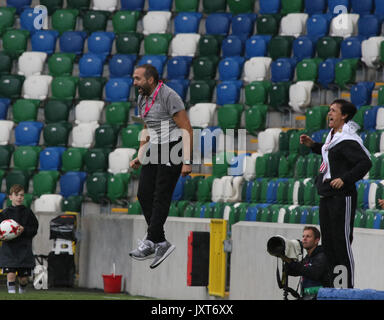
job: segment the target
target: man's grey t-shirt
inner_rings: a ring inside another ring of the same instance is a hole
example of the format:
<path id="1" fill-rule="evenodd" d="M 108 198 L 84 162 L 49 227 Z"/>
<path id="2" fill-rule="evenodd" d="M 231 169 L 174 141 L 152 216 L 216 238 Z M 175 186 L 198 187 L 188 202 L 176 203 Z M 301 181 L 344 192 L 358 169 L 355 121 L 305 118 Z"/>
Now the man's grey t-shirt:
<path id="1" fill-rule="evenodd" d="M 155 101 L 151 108 L 145 117 L 142 117 L 145 111 L 146 105 L 146 98 L 140 95 L 138 98 L 138 109 L 140 117 L 143 119 L 148 129 L 150 137 L 150 141 L 152 144 L 165 143 L 176 141 L 180 138 L 181 134 L 180 130 L 177 126 L 173 119 L 173 115 L 178 112 L 185 109 L 184 104 L 181 98 L 174 90 L 163 83 L 158 93 Z M 160 84 L 156 88 L 148 99 L 148 106 L 150 106 L 157 88 Z"/>

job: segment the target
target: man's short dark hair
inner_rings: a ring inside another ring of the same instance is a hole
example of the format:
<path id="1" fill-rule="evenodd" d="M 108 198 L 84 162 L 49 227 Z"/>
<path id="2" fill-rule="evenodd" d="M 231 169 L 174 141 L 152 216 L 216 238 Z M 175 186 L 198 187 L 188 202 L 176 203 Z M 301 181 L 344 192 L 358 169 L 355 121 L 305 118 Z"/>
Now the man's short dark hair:
<path id="1" fill-rule="evenodd" d="M 345 122 L 346 123 L 353 118 L 357 111 L 357 110 L 356 106 L 352 103 L 346 100 L 342 99 L 337 99 L 333 101 L 331 105 L 333 104 L 337 104 L 340 105 L 340 109 L 342 114 L 345 115 L 347 115 Z"/>
<path id="2" fill-rule="evenodd" d="M 305 226 L 303 230 L 303 231 L 308 230 L 312 230 L 314 234 L 315 238 L 316 239 L 320 239 L 321 235 L 320 231 L 315 227 L 313 226 Z"/>
<path id="3" fill-rule="evenodd" d="M 152 77 L 153 77 L 155 83 L 158 83 L 159 81 L 159 74 L 157 70 L 153 65 L 149 64 L 143 64 L 137 67 L 138 68 L 143 68 L 145 69 L 144 76 L 147 80 Z"/>

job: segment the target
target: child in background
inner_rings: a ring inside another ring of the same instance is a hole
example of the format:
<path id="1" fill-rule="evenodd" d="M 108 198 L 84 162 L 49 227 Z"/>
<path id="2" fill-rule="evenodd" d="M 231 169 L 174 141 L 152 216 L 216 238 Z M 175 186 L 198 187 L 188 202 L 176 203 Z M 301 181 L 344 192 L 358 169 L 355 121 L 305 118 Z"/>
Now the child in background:
<path id="1" fill-rule="evenodd" d="M 3 220 L 12 219 L 20 224 L 19 235 L 14 239 L 3 242 L 0 248 L 0 266 L 7 275 L 7 281 L 8 293 L 16 293 L 16 272 L 18 276 L 19 288 L 19 293 L 24 293 L 28 282 L 28 277 L 32 276 L 32 271 L 35 265 L 35 260 L 32 248 L 32 239 L 37 234 L 38 226 L 38 221 L 32 210 L 31 210 L 23 205 L 24 197 L 24 190 L 23 186 L 15 184 L 10 188 L 9 197 L 12 203 L 12 205 L 3 210 L 0 214 L 0 224 Z M 4 240 L 1 235 L 0 240 Z"/>

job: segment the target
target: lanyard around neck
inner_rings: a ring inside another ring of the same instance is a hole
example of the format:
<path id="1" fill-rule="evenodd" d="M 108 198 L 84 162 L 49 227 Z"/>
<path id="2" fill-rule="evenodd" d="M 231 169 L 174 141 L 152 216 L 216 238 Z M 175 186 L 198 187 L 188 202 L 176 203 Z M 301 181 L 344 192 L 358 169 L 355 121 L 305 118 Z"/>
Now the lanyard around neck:
<path id="1" fill-rule="evenodd" d="M 148 99 L 146 99 L 146 105 L 144 113 L 142 116 L 143 118 L 146 117 L 146 116 L 152 107 L 155 101 L 157 96 L 160 89 L 163 84 L 163 81 L 159 81 L 159 84 L 154 94 L 150 105 L 148 107 Z"/>

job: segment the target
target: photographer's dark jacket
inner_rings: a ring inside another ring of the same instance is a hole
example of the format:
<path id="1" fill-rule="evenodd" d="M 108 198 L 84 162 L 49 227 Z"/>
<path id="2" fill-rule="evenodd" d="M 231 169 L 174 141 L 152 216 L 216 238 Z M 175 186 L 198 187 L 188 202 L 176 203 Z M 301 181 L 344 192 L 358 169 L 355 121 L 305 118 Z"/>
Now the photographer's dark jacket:
<path id="1" fill-rule="evenodd" d="M 24 231 L 15 239 L 2 242 L 0 249 L 0 267 L 7 267 L 32 268 L 35 266 L 35 261 L 32 249 L 32 239 L 37 234 L 38 226 L 38 221 L 32 210 L 22 205 L 19 206 L 12 206 L 8 207 L 0 213 L 0 224 L 3 220 L 12 219 L 24 227 Z"/>
<path id="2" fill-rule="evenodd" d="M 313 287 L 323 286 L 324 287 L 330 287 L 330 274 L 329 265 L 326 257 L 321 246 L 317 246 L 314 250 L 310 256 L 308 254 L 301 262 L 293 262 L 287 263 L 286 268 L 287 274 L 291 276 L 302 276 L 302 291 L 306 288 Z"/>

